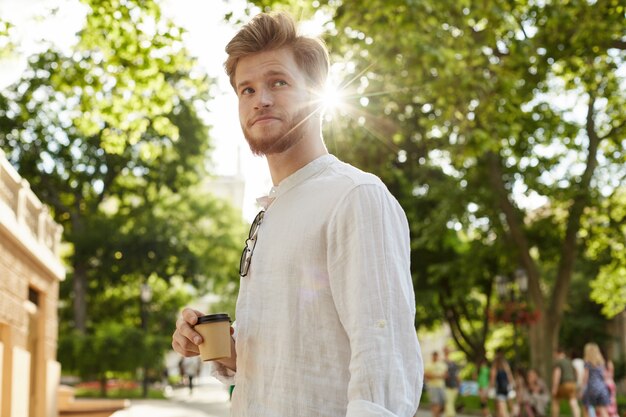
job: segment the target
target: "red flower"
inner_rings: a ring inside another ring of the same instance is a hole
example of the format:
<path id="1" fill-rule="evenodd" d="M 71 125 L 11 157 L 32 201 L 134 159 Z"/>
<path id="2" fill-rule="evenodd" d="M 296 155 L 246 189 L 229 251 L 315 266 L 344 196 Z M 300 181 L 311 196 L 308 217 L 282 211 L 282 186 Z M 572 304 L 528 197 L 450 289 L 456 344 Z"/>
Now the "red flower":
<path id="1" fill-rule="evenodd" d="M 524 301 L 517 302 L 513 301 L 507 301 L 493 308 L 489 313 L 489 320 L 492 322 L 498 322 L 511 323 L 523 325 L 528 324 L 532 324 L 538 321 L 540 317 L 540 311 L 530 306 Z"/>

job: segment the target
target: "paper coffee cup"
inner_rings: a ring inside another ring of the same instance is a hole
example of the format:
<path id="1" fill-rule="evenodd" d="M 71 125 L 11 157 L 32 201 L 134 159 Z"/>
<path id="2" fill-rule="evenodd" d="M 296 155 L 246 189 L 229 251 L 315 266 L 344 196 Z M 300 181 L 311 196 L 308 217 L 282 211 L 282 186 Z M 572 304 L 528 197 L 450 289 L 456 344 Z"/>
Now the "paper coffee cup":
<path id="1" fill-rule="evenodd" d="M 203 361 L 207 361 L 231 357 L 231 350 L 230 319 L 228 314 L 213 314 L 199 317 L 194 330 L 202 335 L 203 341 L 199 346 L 200 354 Z"/>

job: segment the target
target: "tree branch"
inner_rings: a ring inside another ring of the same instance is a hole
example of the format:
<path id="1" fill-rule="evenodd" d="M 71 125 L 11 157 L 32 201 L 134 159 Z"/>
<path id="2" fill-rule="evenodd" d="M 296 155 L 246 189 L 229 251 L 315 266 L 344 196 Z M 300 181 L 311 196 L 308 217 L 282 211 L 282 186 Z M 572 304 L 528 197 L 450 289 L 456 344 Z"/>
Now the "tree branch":
<path id="1" fill-rule="evenodd" d="M 605 135 L 601 137 L 600 136 L 600 141 L 604 140 L 610 137 L 615 135 L 615 136 L 619 135 L 622 130 L 626 127 L 626 120 L 623 120 L 619 125 L 612 127 L 612 129 Z"/>
<path id="2" fill-rule="evenodd" d="M 510 236 L 516 247 L 521 262 L 527 273 L 529 280 L 529 293 L 532 301 L 539 309 L 544 310 L 544 300 L 539 281 L 540 275 L 537 267 L 530 254 L 530 245 L 523 230 L 522 221 L 519 217 L 518 212 L 509 198 L 509 193 L 505 186 L 502 173 L 500 156 L 493 152 L 488 152 L 486 157 L 490 174 L 490 180 L 496 193 L 497 203 L 505 217 L 509 230 Z"/>
<path id="3" fill-rule="evenodd" d="M 609 48 L 616 49 L 625 50 L 626 48 L 626 41 L 622 40 L 616 40 L 611 43 Z"/>
<path id="4" fill-rule="evenodd" d="M 58 193 L 48 192 L 52 187 L 50 184 L 50 177 L 46 174 L 41 174 L 40 180 L 46 191 L 45 196 L 46 194 L 46 203 L 52 205 L 55 210 L 57 215 L 61 213 L 70 213 L 70 208 L 66 205 L 61 202 Z"/>
<path id="5" fill-rule="evenodd" d="M 477 343 L 465 332 L 463 330 L 460 323 L 462 316 L 457 311 L 453 305 L 446 303 L 446 300 L 451 299 L 452 293 L 446 282 L 443 287 L 444 289 L 444 298 L 441 298 L 441 303 L 454 338 L 457 345 L 467 356 L 475 356 L 473 352 L 477 351 Z M 462 345 L 461 341 L 467 346 Z"/>
<path id="6" fill-rule="evenodd" d="M 567 292 L 571 278 L 576 257 L 577 239 L 582 214 L 588 202 L 590 183 L 597 164 L 597 151 L 601 141 L 595 129 L 594 108 L 596 98 L 593 93 L 589 93 L 589 100 L 586 121 L 586 130 L 589 140 L 589 146 L 585 170 L 579 182 L 570 186 L 576 190 L 574 198 L 569 210 L 565 236 L 561 248 L 561 252 L 556 281 L 552 295 L 550 314 L 557 323 L 561 319 L 555 314 L 561 311 L 565 303 Z"/>

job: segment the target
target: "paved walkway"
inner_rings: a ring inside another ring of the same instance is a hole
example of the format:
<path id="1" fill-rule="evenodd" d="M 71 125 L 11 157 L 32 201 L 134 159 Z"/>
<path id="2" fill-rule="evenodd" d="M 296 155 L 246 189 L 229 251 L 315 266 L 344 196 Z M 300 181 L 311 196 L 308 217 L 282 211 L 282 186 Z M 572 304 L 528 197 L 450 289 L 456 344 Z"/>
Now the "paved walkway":
<path id="1" fill-rule="evenodd" d="M 230 417 L 230 405 L 228 391 L 221 383 L 212 378 L 201 378 L 198 385 L 194 389 L 191 396 L 187 388 L 179 388 L 166 392 L 167 399 L 163 400 L 132 400 L 131 405 L 128 409 L 114 413 L 111 417 Z"/>
<path id="2" fill-rule="evenodd" d="M 191 396 L 187 388 L 179 388 L 171 390 L 165 395 L 169 398 L 162 400 L 131 400 L 131 405 L 128 409 L 114 413 L 111 417 L 230 417 L 230 405 L 228 391 L 221 383 L 212 378 L 201 378 L 197 387 L 195 387 Z M 415 417 L 432 417 L 431 413 L 427 407 L 421 406 Z M 456 417 L 477 417 L 458 413 Z"/>

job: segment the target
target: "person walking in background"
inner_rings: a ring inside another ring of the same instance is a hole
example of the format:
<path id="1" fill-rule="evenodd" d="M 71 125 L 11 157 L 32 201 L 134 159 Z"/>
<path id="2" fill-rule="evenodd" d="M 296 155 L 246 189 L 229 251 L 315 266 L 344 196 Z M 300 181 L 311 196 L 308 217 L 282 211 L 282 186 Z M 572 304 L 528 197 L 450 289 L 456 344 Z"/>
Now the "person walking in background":
<path id="1" fill-rule="evenodd" d="M 447 371 L 447 367 L 446 363 L 440 360 L 438 351 L 434 351 L 432 354 L 432 361 L 425 366 L 424 373 L 430 405 L 431 412 L 433 417 L 439 417 L 442 411 L 446 401 L 445 394 L 445 380 Z"/>
<path id="2" fill-rule="evenodd" d="M 484 358 L 480 361 L 478 369 L 477 382 L 478 386 L 481 411 L 483 417 L 490 417 L 490 412 L 488 403 L 489 399 L 490 373 L 490 368 L 487 360 L 488 359 Z"/>
<path id="3" fill-rule="evenodd" d="M 571 362 L 573 367 L 574 367 L 576 379 L 578 398 L 582 398 L 582 384 L 584 372 L 584 360 L 580 356 L 580 354 L 576 351 L 572 351 L 572 358 Z"/>
<path id="4" fill-rule="evenodd" d="M 459 393 L 460 381 L 459 375 L 460 369 L 458 364 L 450 358 L 450 349 L 446 346 L 443 350 L 444 361 L 446 365 L 445 388 L 445 417 L 454 417 L 456 414 L 456 401 Z"/>
<path id="5" fill-rule="evenodd" d="M 194 357 L 186 357 L 182 359 L 181 367 L 183 374 L 182 373 L 184 383 L 188 386 L 189 394 L 192 395 L 194 386 L 194 378 L 197 378 L 199 376 L 202 363 L 199 356 Z"/>
<path id="6" fill-rule="evenodd" d="M 553 353 L 554 363 L 552 375 L 552 396 L 551 413 L 552 417 L 558 417 L 560 412 L 560 400 L 564 398 L 568 400 L 573 417 L 580 417 L 580 408 L 578 404 L 576 392 L 576 373 L 571 360 L 567 357 L 563 348 L 560 347 Z"/>
<path id="7" fill-rule="evenodd" d="M 607 386 L 609 390 L 610 398 L 610 402 L 607 408 L 607 412 L 610 417 L 619 417 L 617 405 L 616 390 L 616 386 L 614 378 L 614 365 L 612 361 L 607 357 L 606 366 L 606 374 L 605 381 Z"/>
<path id="8" fill-rule="evenodd" d="M 530 407 L 534 417 L 545 417 L 547 414 L 547 409 L 550 398 L 550 393 L 545 382 L 539 375 L 537 371 L 531 368 L 527 372 L 526 380 L 528 393 L 528 399 Z"/>
<path id="9" fill-rule="evenodd" d="M 514 394 L 514 379 L 509 365 L 504 356 L 502 349 L 497 349 L 494 361 L 490 371 L 490 388 L 495 389 L 496 413 L 496 417 L 509 417 L 509 412 L 508 403 L 511 402 L 510 406 L 513 406 L 512 401 L 516 395 L 509 394 L 512 390 Z"/>
<path id="10" fill-rule="evenodd" d="M 515 385 L 515 390 L 516 394 L 515 399 L 515 407 L 512 411 L 512 416 L 521 416 L 532 417 L 534 416 L 530 404 L 530 399 L 525 369 L 521 367 L 517 367 L 514 371 Z"/>
<path id="11" fill-rule="evenodd" d="M 587 406 L 594 407 L 597 417 L 608 417 L 608 413 L 607 409 L 610 404 L 610 396 L 609 389 L 605 381 L 606 375 L 605 361 L 597 344 L 593 343 L 587 343 L 584 348 L 584 352 L 585 370 L 583 378 L 583 409 L 583 414 L 587 417 Z"/>
<path id="12" fill-rule="evenodd" d="M 576 382 L 577 390 L 576 395 L 578 400 L 582 403 L 583 385 L 583 379 L 585 368 L 585 363 L 578 351 L 572 351 L 572 364 L 575 370 L 576 376 Z M 595 410 L 591 407 L 587 407 L 588 417 L 595 417 Z"/>
<path id="13" fill-rule="evenodd" d="M 336 417 L 413 416 L 419 404 L 423 381 L 423 364 L 415 327 L 416 304 L 410 265 L 410 232 L 405 212 L 380 179 L 330 155 L 322 137 L 323 110 L 320 100 L 326 86 L 330 64 L 328 51 L 322 40 L 300 34 L 292 17 L 284 13 L 260 13 L 243 26 L 226 45 L 226 71 L 238 100 L 239 118 L 244 136 L 253 154 L 265 157 L 274 187 L 259 201 L 262 207 L 252 224 L 239 264 L 239 289 L 231 345 L 231 357 L 208 362 L 212 374 L 228 386 L 234 383 L 231 412 L 233 417 Z M 202 337 L 193 327 L 203 313 L 186 307 L 179 318 L 172 336 L 172 347 L 183 356 L 198 356 Z"/>

